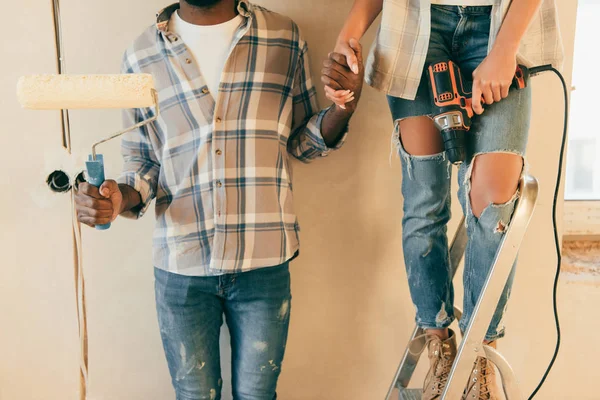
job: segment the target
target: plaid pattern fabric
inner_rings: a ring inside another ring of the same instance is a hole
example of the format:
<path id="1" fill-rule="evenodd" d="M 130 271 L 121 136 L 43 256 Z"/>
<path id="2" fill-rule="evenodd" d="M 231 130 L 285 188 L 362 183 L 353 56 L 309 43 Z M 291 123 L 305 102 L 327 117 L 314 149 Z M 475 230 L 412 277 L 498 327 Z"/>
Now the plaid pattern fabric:
<path id="1" fill-rule="evenodd" d="M 369 55 L 366 66 L 366 80 L 369 85 L 392 96 L 414 100 L 420 83 L 428 50 L 431 25 L 430 0 L 384 0 L 381 24 L 374 44 Z M 562 67 L 564 52 L 559 26 L 555 0 L 544 0 L 521 43 L 518 57 L 519 63 L 528 66 L 551 64 L 558 68 Z M 491 49 L 506 13 L 512 0 L 495 0 L 492 9 L 489 51 Z"/>
<path id="2" fill-rule="evenodd" d="M 141 195 L 142 207 L 124 216 L 135 218 L 141 216 L 155 197 L 157 220 L 153 242 L 155 266 L 168 271 L 191 276 L 211 276 L 279 265 L 295 256 L 299 246 L 297 219 L 293 207 L 291 155 L 305 163 L 330 152 L 321 135 L 320 126 L 327 109 L 318 112 L 315 89 L 310 78 L 307 45 L 292 20 L 241 0 L 237 8 L 245 21 L 236 32 L 222 76 L 218 94 L 211 94 L 197 64 L 181 39 L 168 30 L 168 21 L 179 5 L 175 4 L 159 12 L 157 23 L 143 33 L 125 54 L 124 73 L 152 73 L 160 98 L 161 113 L 156 123 L 134 132 L 123 139 L 124 172 L 119 181 L 135 188 Z M 150 108 L 125 111 L 125 124 L 130 125 L 150 117 L 154 111 Z M 343 139 L 334 147 L 342 147 Z"/>

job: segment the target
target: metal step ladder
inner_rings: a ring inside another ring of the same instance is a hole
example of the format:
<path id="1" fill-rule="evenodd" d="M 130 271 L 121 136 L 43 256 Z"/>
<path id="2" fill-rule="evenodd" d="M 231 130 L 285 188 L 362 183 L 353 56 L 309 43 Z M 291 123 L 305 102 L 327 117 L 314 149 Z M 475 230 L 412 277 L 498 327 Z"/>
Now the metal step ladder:
<path id="1" fill-rule="evenodd" d="M 520 196 L 517 201 L 512 219 L 501 242 L 493 264 L 471 318 L 458 349 L 456 358 L 449 376 L 448 382 L 441 399 L 446 400 L 460 400 L 477 357 L 485 357 L 497 366 L 502 380 L 505 394 L 507 400 L 522 400 L 523 397 L 519 389 L 516 377 L 510 365 L 500 353 L 491 347 L 482 344 L 508 278 L 534 211 L 538 194 L 538 182 L 534 177 L 524 174 L 519 183 Z M 385 400 L 421 400 L 421 382 L 418 389 L 409 389 L 408 387 L 420 357 L 411 353 L 409 349 L 411 342 L 421 335 L 421 347 L 425 346 L 424 330 L 415 327 Z M 454 276 L 463 257 L 467 242 L 467 233 L 463 217 L 450 248 L 450 261 Z M 460 319 L 462 312 L 455 306 L 455 316 Z"/>

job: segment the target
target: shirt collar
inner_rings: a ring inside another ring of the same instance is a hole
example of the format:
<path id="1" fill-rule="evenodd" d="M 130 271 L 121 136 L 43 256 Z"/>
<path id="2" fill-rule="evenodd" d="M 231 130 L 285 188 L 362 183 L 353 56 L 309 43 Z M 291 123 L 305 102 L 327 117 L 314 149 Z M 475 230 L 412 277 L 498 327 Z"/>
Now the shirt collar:
<path id="1" fill-rule="evenodd" d="M 168 24 L 173 13 L 180 8 L 180 3 L 175 3 L 158 12 L 157 15 L 156 27 L 159 31 L 164 32 L 168 32 Z M 248 0 L 237 0 L 237 7 L 238 13 L 244 17 L 249 18 L 252 14 L 252 6 Z"/>

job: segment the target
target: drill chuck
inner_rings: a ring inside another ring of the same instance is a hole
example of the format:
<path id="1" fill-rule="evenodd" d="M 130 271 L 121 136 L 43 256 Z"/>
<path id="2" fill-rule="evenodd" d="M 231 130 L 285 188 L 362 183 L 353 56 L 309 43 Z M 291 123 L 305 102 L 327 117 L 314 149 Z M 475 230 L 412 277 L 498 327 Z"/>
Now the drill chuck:
<path id="1" fill-rule="evenodd" d="M 433 120 L 436 126 L 440 131 L 444 144 L 447 156 L 450 162 L 457 165 L 462 163 L 466 158 L 466 140 L 467 138 L 464 117 L 462 112 L 458 110 L 454 110 L 438 115 L 434 116 Z"/>
<path id="2" fill-rule="evenodd" d="M 446 129 L 441 131 L 441 133 L 445 148 L 447 159 L 453 164 L 458 165 L 462 164 L 467 157 L 466 150 L 466 143 L 467 131 L 464 129 Z"/>

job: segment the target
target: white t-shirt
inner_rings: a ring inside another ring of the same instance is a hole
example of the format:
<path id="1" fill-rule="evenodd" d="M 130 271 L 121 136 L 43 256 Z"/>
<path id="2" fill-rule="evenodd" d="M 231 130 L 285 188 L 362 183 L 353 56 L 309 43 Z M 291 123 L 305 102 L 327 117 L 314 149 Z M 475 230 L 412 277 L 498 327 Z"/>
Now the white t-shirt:
<path id="1" fill-rule="evenodd" d="M 243 17 L 239 15 L 229 21 L 215 25 L 195 25 L 182 20 L 178 11 L 173 13 L 169 23 L 169 30 L 179 36 L 186 45 L 194 58 L 199 65 L 200 69 L 209 89 L 216 99 L 221 77 L 229 52 L 230 47 L 236 31 L 243 21 Z"/>
<path id="2" fill-rule="evenodd" d="M 496 1 L 494 0 L 431 0 L 431 4 L 440 5 L 468 6 L 491 6 L 495 5 Z"/>

